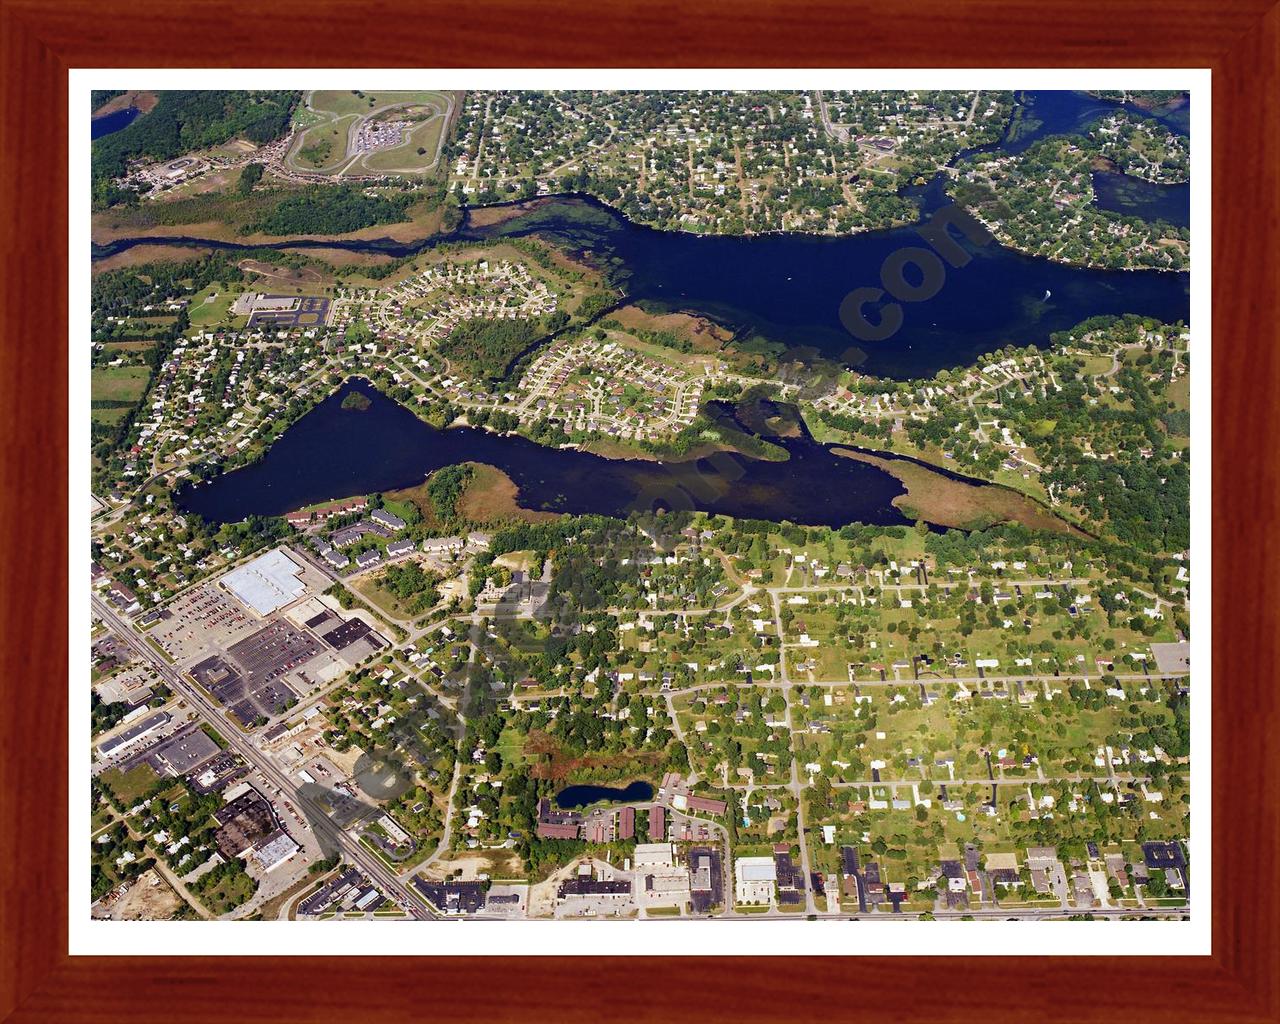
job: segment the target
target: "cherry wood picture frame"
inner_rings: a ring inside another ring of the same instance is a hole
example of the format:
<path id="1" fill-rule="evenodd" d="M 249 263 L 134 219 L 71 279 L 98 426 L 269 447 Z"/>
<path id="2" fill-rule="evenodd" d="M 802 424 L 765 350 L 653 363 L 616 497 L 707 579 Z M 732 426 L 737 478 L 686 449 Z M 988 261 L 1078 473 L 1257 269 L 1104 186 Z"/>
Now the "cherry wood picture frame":
<path id="1" fill-rule="evenodd" d="M 1277 722 L 1277 499 L 1280 494 L 1280 359 L 1276 354 L 1280 172 L 1280 7 L 1271 0 L 1139 0 L 974 0 L 742 2 L 730 5 L 552 0 L 465 5 L 279 0 L 271 4 L 100 0 L 0 0 L 3 85 L 0 385 L 0 509 L 0 873 L 0 1020 L 18 1022 L 529 1020 L 776 1020 L 1253 1022 L 1280 1020 L 1280 920 Z M 1197 260 L 1213 259 L 1213 848 L 1214 895 L 1211 957 L 1108 957 L 1142 939 L 1122 925 L 1095 923 L 1098 957 L 983 957 L 982 925 L 975 923 L 954 957 L 663 958 L 557 958 L 551 927 L 530 958 L 70 957 L 67 952 L 68 545 L 82 544 L 79 492 L 68 499 L 67 359 L 78 343 L 67 338 L 67 71 L 74 67 L 1207 67 L 1213 70 L 1213 238 L 1196 238 Z"/>

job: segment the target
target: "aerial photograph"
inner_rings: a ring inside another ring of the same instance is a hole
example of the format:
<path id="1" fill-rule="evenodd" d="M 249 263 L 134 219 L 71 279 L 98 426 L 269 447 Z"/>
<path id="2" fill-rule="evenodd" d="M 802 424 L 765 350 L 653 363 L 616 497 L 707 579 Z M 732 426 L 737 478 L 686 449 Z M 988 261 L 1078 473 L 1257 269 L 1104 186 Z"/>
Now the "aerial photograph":
<path id="1" fill-rule="evenodd" d="M 80 752 L 90 766 L 88 816 L 85 921 L 824 921 L 1075 921 L 1191 921 L 1191 93 L 1186 90 L 159 90 L 95 91 L 73 130 L 91 129 L 89 437 L 91 508 L 87 655 L 92 679 Z"/>

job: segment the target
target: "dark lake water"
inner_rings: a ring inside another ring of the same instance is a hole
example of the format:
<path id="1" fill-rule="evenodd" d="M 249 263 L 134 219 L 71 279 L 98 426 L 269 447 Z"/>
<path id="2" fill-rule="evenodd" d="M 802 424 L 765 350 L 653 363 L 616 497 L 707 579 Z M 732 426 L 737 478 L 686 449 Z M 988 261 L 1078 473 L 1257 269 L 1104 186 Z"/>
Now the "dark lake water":
<path id="1" fill-rule="evenodd" d="M 1179 227 L 1190 227 L 1190 183 L 1166 184 L 1152 183 L 1140 178 L 1114 172 L 1098 171 L 1093 173 L 1094 202 L 1099 208 L 1141 218 L 1146 221 L 1153 222 L 1162 220 Z"/>
<path id="2" fill-rule="evenodd" d="M 135 120 L 140 112 L 137 107 L 128 107 L 103 116 L 91 119 L 92 133 L 92 139 L 97 139 L 125 128 Z"/>
<path id="3" fill-rule="evenodd" d="M 628 803 L 652 799 L 654 789 L 648 782 L 636 781 L 621 789 L 594 785 L 575 785 L 567 787 L 556 794 L 554 801 L 557 807 L 564 809 L 575 809 L 585 807 L 598 802 L 617 802 Z"/>
<path id="4" fill-rule="evenodd" d="M 624 516 L 633 511 L 678 508 L 800 524 L 840 526 L 853 521 L 887 526 L 910 523 L 890 502 L 905 489 L 895 478 L 873 466 L 838 456 L 806 435 L 774 440 L 789 453 L 787 461 L 765 461 L 728 453 L 686 462 L 662 463 L 637 459 L 609 459 L 573 449 L 549 448 L 515 435 L 499 435 L 474 428 L 435 429 L 366 382 L 353 379 L 291 426 L 258 462 L 177 492 L 175 503 L 213 522 L 235 522 L 252 515 L 279 515 L 321 501 L 415 485 L 434 469 L 466 461 L 484 462 L 505 472 L 517 484 L 521 506 L 556 512 Z M 342 409 L 341 402 L 352 389 L 367 395 L 372 403 L 365 411 Z"/>
<path id="5" fill-rule="evenodd" d="M 1152 271 L 1112 271 L 1074 267 L 1023 255 L 994 243 L 984 246 L 962 243 L 972 258 L 964 268 L 947 268 L 944 286 L 928 301 L 902 303 L 903 324 L 887 341 L 859 342 L 840 324 L 841 301 L 856 287 L 879 287 L 885 258 L 923 242 L 913 226 L 836 238 L 795 233 L 750 237 L 702 236 L 641 226 L 593 198 L 565 195 L 537 202 L 504 223 L 477 228 L 466 221 L 453 235 L 408 243 L 387 240 L 279 241 L 269 248 L 330 248 L 406 257 L 445 241 L 482 240 L 540 234 L 556 239 L 605 268 L 630 298 L 658 311 L 683 310 L 704 315 L 738 329 L 746 337 L 757 335 L 802 357 L 822 358 L 895 379 L 930 376 L 940 369 L 971 364 L 978 356 L 1007 345 L 1046 344 L 1050 336 L 1095 315 L 1133 313 L 1172 322 L 1189 318 L 1189 274 Z M 1019 149 L 1048 134 L 1075 131 L 1118 106 L 1071 92 L 1019 93 L 1023 119 L 1019 133 L 987 148 Z M 911 192 L 926 216 L 948 204 L 939 179 Z M 199 245 L 219 249 L 242 249 L 248 246 L 189 237 L 164 239 L 165 244 Z M 101 258 L 156 239 L 122 239 L 93 250 Z M 1186 117 L 1185 106 L 1168 117 Z"/>
<path id="6" fill-rule="evenodd" d="M 1005 137 L 997 147 L 1009 153 L 1020 153 L 1039 139 L 1054 135 L 1080 133 L 1101 117 L 1122 110 L 1135 117 L 1157 120 L 1172 131 L 1185 136 L 1190 132 L 1190 100 L 1185 98 L 1180 104 L 1148 110 L 1131 103 L 1122 104 L 1092 97 L 1081 91 L 1059 90 L 1020 91 L 1015 95 L 1020 116 L 1015 116 Z"/>
<path id="7" fill-rule="evenodd" d="M 888 341 L 858 341 L 840 324 L 840 302 L 855 287 L 879 287 L 884 260 L 903 249 L 923 245 L 914 227 L 841 237 L 783 234 L 743 238 L 660 231 L 636 225 L 600 203 L 580 197 L 564 197 L 540 205 L 521 217 L 475 235 L 479 237 L 542 234 L 559 240 L 611 268 L 629 297 L 655 309 L 692 311 L 794 349 L 809 349 L 818 356 L 895 379 L 931 376 L 940 369 L 968 365 L 981 355 L 1006 345 L 1045 344 L 1052 333 L 1066 330 L 1091 316 L 1131 312 L 1172 322 L 1189 317 L 1189 275 L 1149 271 L 1109 271 L 1075 267 L 1023 255 L 993 242 L 985 246 L 962 243 L 972 258 L 966 267 L 947 269 L 943 287 L 929 301 L 902 303 L 903 325 Z"/>
<path id="8" fill-rule="evenodd" d="M 985 246 L 962 243 L 971 258 L 967 266 L 947 269 L 944 285 L 929 301 L 902 303 L 903 325 L 890 339 L 874 343 L 856 340 L 841 324 L 839 312 L 844 297 L 855 287 L 879 287 L 884 259 L 904 248 L 923 244 L 913 227 L 838 237 L 790 234 L 749 237 L 704 236 L 656 230 L 629 222 L 623 215 L 589 197 L 567 196 L 546 200 L 500 226 L 465 228 L 450 238 L 477 240 L 540 234 L 559 241 L 608 269 L 628 297 L 658 311 L 682 310 L 700 314 L 783 346 L 894 379 L 931 376 L 940 369 L 968 365 L 981 355 L 1007 345 L 1046 344 L 1050 336 L 1095 315 L 1133 313 L 1171 322 L 1189 319 L 1189 274 L 1152 271 L 1115 271 L 1075 267 L 1017 253 L 993 242 Z M 428 247 L 426 243 L 328 241 L 275 243 L 272 248 L 334 248 L 408 255 Z M 249 248 L 191 238 L 165 239 L 166 243 Z M 102 256 L 131 247 L 126 240 L 99 249 Z"/>

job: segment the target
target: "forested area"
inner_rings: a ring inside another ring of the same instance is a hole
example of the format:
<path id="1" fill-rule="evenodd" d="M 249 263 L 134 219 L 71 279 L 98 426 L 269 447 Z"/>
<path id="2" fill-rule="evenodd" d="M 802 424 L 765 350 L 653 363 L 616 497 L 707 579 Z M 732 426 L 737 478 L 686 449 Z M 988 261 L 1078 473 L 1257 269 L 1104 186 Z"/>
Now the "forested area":
<path id="1" fill-rule="evenodd" d="M 442 468 L 431 475 L 427 488 L 433 511 L 438 521 L 443 524 L 451 524 L 457 519 L 458 513 L 457 504 L 474 472 L 470 465 L 462 464 Z"/>
<path id="2" fill-rule="evenodd" d="M 437 603 L 440 597 L 435 585 L 439 579 L 437 574 L 424 570 L 419 562 L 411 560 L 405 562 L 389 564 L 383 571 L 379 584 L 395 596 L 411 615 L 420 614 Z"/>
<path id="3" fill-rule="evenodd" d="M 544 333 L 538 321 L 474 319 L 459 324 L 437 347 L 443 355 L 470 375 L 495 380 L 503 378 L 510 363 Z"/>
<path id="4" fill-rule="evenodd" d="M 370 194 L 354 186 L 317 185 L 289 195 L 247 226 L 244 233 L 261 233 L 273 235 L 345 234 L 375 225 L 398 222 L 406 219 L 406 211 L 416 198 L 414 193 L 404 192 L 393 195 Z"/>
<path id="5" fill-rule="evenodd" d="M 92 151 L 92 175 L 96 198 L 106 205 L 110 180 L 125 175 L 129 161 L 139 159 L 157 161 L 172 159 L 194 150 L 217 145 L 242 137 L 258 145 L 278 139 L 286 130 L 300 94 L 295 91 L 192 91 L 161 91 L 155 108 L 123 129 L 94 141 Z"/>

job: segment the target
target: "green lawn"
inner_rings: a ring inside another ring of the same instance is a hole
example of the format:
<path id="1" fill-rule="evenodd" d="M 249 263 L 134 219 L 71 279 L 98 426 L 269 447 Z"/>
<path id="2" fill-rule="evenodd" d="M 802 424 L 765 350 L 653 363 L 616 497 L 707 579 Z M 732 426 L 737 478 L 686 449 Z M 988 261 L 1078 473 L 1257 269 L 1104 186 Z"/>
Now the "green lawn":
<path id="1" fill-rule="evenodd" d="M 524 763 L 523 749 L 525 744 L 526 735 L 513 728 L 508 727 L 500 734 L 496 747 L 500 754 L 504 764 Z"/>
<path id="2" fill-rule="evenodd" d="M 218 287 L 214 285 L 197 294 L 192 298 L 189 310 L 189 319 L 192 326 L 200 327 L 211 326 L 226 322 L 229 318 L 229 311 L 237 296 L 233 292 L 218 293 Z"/>
<path id="3" fill-rule="evenodd" d="M 126 407 L 117 407 L 115 408 L 100 408 L 91 410 L 91 419 L 95 421 L 109 424 L 113 424 L 117 422 L 127 415 L 130 410 Z"/>
<path id="4" fill-rule="evenodd" d="M 100 776 L 101 783 L 111 791 L 127 807 L 151 789 L 159 777 L 154 770 L 144 763 L 123 774 L 117 769 L 109 769 Z"/>
<path id="5" fill-rule="evenodd" d="M 321 171 L 334 170 L 346 160 L 346 143 L 348 131 L 354 116 L 347 116 L 307 129 L 301 138 L 293 158 L 299 166 Z"/>
<path id="6" fill-rule="evenodd" d="M 361 596 L 370 602 L 387 615 L 394 619 L 410 619 L 413 614 L 407 606 L 381 584 L 380 574 L 351 583 Z"/>
<path id="7" fill-rule="evenodd" d="M 448 105 L 442 93 L 430 91 L 364 91 L 363 97 L 350 90 L 316 90 L 312 95 L 310 105 L 315 111 L 331 113 L 340 116 L 366 113 L 393 103 L 435 103 L 443 109 Z"/>
<path id="8" fill-rule="evenodd" d="M 145 392 L 150 374 L 149 368 L 142 366 L 127 366 L 111 367 L 94 367 L 91 373 L 91 400 L 96 401 L 127 402 L 134 403 L 138 401 Z"/>

